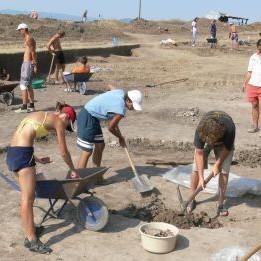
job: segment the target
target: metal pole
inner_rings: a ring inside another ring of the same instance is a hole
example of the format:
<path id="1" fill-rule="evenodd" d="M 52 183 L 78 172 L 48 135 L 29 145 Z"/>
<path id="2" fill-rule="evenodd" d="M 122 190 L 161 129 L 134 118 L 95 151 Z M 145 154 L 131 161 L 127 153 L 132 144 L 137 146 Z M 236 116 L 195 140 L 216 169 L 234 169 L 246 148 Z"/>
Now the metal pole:
<path id="1" fill-rule="evenodd" d="M 141 15 L 141 0 L 139 0 L 139 13 L 138 18 L 140 21 Z"/>

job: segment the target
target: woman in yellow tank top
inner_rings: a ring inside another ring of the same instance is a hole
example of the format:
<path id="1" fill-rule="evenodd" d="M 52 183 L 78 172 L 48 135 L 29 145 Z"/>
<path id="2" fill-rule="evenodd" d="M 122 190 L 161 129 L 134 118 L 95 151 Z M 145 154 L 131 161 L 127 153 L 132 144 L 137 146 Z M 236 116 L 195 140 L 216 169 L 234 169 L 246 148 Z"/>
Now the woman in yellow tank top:
<path id="1" fill-rule="evenodd" d="M 51 131 L 55 131 L 57 135 L 61 156 L 71 170 L 71 177 L 74 178 L 78 176 L 76 171 L 66 144 L 65 135 L 65 130 L 73 131 L 73 124 L 76 118 L 76 114 L 74 110 L 71 106 L 65 104 L 57 103 L 56 110 L 55 112 L 36 112 L 31 114 L 20 123 L 12 139 L 11 144 L 7 152 L 7 163 L 9 170 L 15 172 L 18 177 L 19 184 L 21 189 L 21 215 L 22 223 L 26 236 L 25 241 L 25 245 L 29 250 L 43 254 L 51 252 L 52 250 L 40 241 L 37 237 L 34 225 L 33 205 L 35 196 L 36 174 L 36 170 L 35 166 L 37 161 L 38 162 L 43 164 L 50 163 L 49 158 L 39 158 L 34 155 L 34 140 L 39 137 L 44 137 Z"/>

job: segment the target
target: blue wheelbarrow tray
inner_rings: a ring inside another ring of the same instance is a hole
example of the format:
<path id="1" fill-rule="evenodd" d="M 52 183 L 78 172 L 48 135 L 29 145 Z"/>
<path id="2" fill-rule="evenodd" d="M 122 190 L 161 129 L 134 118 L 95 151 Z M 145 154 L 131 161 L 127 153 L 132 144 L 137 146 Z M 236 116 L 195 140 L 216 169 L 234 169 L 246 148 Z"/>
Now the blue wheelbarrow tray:
<path id="1" fill-rule="evenodd" d="M 77 173 L 79 174 L 80 178 L 74 179 L 70 178 L 70 172 L 65 176 L 62 174 L 45 173 L 41 173 L 37 174 L 36 191 L 36 198 L 61 199 L 72 199 L 80 194 L 85 192 L 94 187 L 96 182 L 109 168 L 103 167 L 99 168 L 77 169 Z"/>
<path id="2" fill-rule="evenodd" d="M 77 209 L 77 220 L 84 228 L 95 231 L 103 229 L 108 222 L 109 214 L 107 206 L 98 198 L 93 196 L 93 194 L 89 190 L 95 187 L 96 181 L 109 169 L 106 167 L 98 167 L 100 168 L 77 169 L 77 173 L 79 174 L 80 178 L 71 179 L 69 171 L 66 175 L 59 173 L 41 173 L 37 174 L 36 189 L 36 197 L 49 200 L 49 210 L 43 210 L 45 214 L 41 222 L 36 225 L 41 226 L 44 221 L 49 217 L 58 218 L 67 203 L 69 202 Z M 16 190 L 20 191 L 19 185 L 14 181 L 1 173 L 0 176 Z M 53 208 L 59 200 L 64 200 L 62 206 L 57 209 Z M 87 192 L 88 196 L 84 198 L 79 197 L 79 195 Z M 75 204 L 72 200 L 76 200 L 80 201 L 79 204 Z"/>

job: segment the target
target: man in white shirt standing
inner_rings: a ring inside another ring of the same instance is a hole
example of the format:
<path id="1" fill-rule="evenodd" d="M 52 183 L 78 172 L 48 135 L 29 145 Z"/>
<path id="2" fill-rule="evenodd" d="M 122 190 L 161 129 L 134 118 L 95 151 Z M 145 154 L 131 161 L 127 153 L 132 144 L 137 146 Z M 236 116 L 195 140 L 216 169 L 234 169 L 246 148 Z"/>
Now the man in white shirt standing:
<path id="1" fill-rule="evenodd" d="M 261 116 L 261 40 L 260 38 L 257 42 L 257 52 L 253 54 L 250 58 L 249 62 L 248 69 L 243 86 L 242 87 L 242 91 L 245 92 L 246 90 L 247 99 L 252 105 L 252 117 L 253 125 L 249 130 L 248 128 L 247 132 L 252 133 L 259 132 L 260 128 Z M 259 135 L 261 138 L 261 131 Z"/>
<path id="2" fill-rule="evenodd" d="M 194 47 L 196 46 L 197 32 L 197 23 L 199 18 L 197 16 L 192 22 L 192 31 L 191 29 L 192 33 L 192 46 Z"/>

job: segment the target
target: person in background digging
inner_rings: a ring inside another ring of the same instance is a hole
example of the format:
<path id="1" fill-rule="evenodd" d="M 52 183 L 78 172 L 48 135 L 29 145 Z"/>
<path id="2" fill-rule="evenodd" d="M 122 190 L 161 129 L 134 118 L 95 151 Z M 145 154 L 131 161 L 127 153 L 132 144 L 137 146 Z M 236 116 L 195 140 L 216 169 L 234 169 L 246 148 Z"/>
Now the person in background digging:
<path id="1" fill-rule="evenodd" d="M 231 45 L 232 49 L 237 49 L 237 50 L 239 49 L 239 45 L 238 40 L 239 42 L 238 31 L 238 26 L 237 26 L 232 22 L 230 22 L 229 31 L 229 37 L 231 40 Z"/>
<path id="2" fill-rule="evenodd" d="M 60 39 L 64 37 L 65 36 L 65 32 L 64 31 L 60 31 L 52 37 L 47 44 L 47 48 L 52 55 L 55 55 L 55 84 L 59 84 L 59 72 L 61 69 L 61 73 L 62 83 L 64 83 L 63 74 L 63 73 L 65 69 L 65 60 L 63 51 L 61 46 Z"/>
<path id="3" fill-rule="evenodd" d="M 3 66 L 0 70 L 0 80 L 5 81 L 11 81 L 11 77 L 9 73 L 8 73 L 6 68 L 4 67 Z"/>
<path id="4" fill-rule="evenodd" d="M 207 160 L 211 150 L 214 150 L 216 161 L 212 167 L 212 171 L 215 176 L 219 175 L 218 196 L 218 207 L 217 214 L 221 216 L 226 216 L 229 214 L 224 205 L 226 191 L 230 168 L 234 152 L 235 129 L 235 125 L 231 117 L 227 113 L 220 111 L 210 111 L 203 116 L 198 125 L 195 133 L 194 142 L 195 149 L 193 169 L 191 177 L 191 195 L 199 186 L 203 189 L 205 188 L 204 175 L 204 169 L 207 169 Z M 194 200 L 188 203 L 187 212 L 189 213 L 195 209 L 196 205 L 196 201 Z"/>
<path id="5" fill-rule="evenodd" d="M 76 118 L 76 114 L 73 108 L 69 105 L 57 103 L 56 112 L 45 112 L 41 111 L 33 113 L 26 117 L 19 125 L 12 139 L 11 144 L 7 152 L 7 163 L 9 170 L 13 172 L 17 175 L 19 185 L 21 189 L 21 216 L 24 232 L 26 237 L 23 245 L 31 251 L 43 254 L 50 253 L 52 250 L 40 241 L 37 234 L 37 230 L 34 225 L 33 205 L 35 197 L 36 175 L 36 162 L 44 164 L 50 163 L 50 157 L 41 158 L 34 156 L 34 139 L 47 136 L 50 131 L 56 132 L 61 155 L 71 171 L 71 177 L 73 178 L 78 177 L 69 152 L 66 145 L 65 134 L 65 130 L 73 131 L 73 124 Z"/>
<path id="6" fill-rule="evenodd" d="M 15 110 L 16 113 L 31 112 L 35 111 L 34 100 L 34 91 L 31 85 L 32 83 L 32 79 L 33 73 L 37 74 L 37 60 L 36 47 L 36 43 L 33 37 L 29 34 L 29 30 L 28 25 L 24 24 L 26 23 L 22 23 L 20 24 L 19 24 L 16 30 L 18 30 L 24 39 L 25 53 L 24 51 L 23 63 L 21 69 L 20 90 L 21 88 L 22 94 L 22 98 L 23 102 L 22 107 L 18 108 L 20 109 Z M 27 106 L 28 104 L 29 102 L 29 106 Z"/>
<path id="7" fill-rule="evenodd" d="M 196 47 L 197 33 L 197 29 L 198 19 L 200 18 L 196 17 L 192 22 L 191 27 L 192 25 L 192 31 L 191 29 L 192 35 L 192 46 L 195 47 Z"/>
<path id="8" fill-rule="evenodd" d="M 260 128 L 261 116 L 261 40 L 260 38 L 257 42 L 257 52 L 253 54 L 250 58 L 247 72 L 244 83 L 242 87 L 242 91 L 245 92 L 245 90 L 247 95 L 247 99 L 252 105 L 252 118 L 253 124 L 251 128 L 247 129 L 247 132 L 252 133 L 259 132 Z M 261 131 L 259 134 L 260 138 L 261 136 Z"/>
<path id="9" fill-rule="evenodd" d="M 85 23 L 87 22 L 87 12 L 89 11 L 85 10 L 83 13 L 82 18 L 82 22 Z"/>
<path id="10" fill-rule="evenodd" d="M 140 91 L 136 90 L 125 92 L 121 89 L 115 89 L 97 96 L 84 105 L 77 117 L 77 145 L 82 151 L 78 164 L 78 168 L 86 168 L 89 159 L 92 154 L 93 167 L 98 167 L 101 165 L 102 155 L 105 145 L 102 130 L 100 124 L 101 120 L 109 121 L 108 128 L 111 133 L 119 139 L 119 143 L 122 147 L 126 146 L 125 140 L 120 131 L 118 125 L 123 117 L 125 116 L 126 109 L 130 110 L 141 111 L 142 109 L 141 105 L 143 97 Z"/>
<path id="11" fill-rule="evenodd" d="M 216 19 L 212 20 L 210 27 L 210 35 L 211 39 L 216 39 L 217 28 L 216 25 L 216 20 L 214 20 Z"/>

